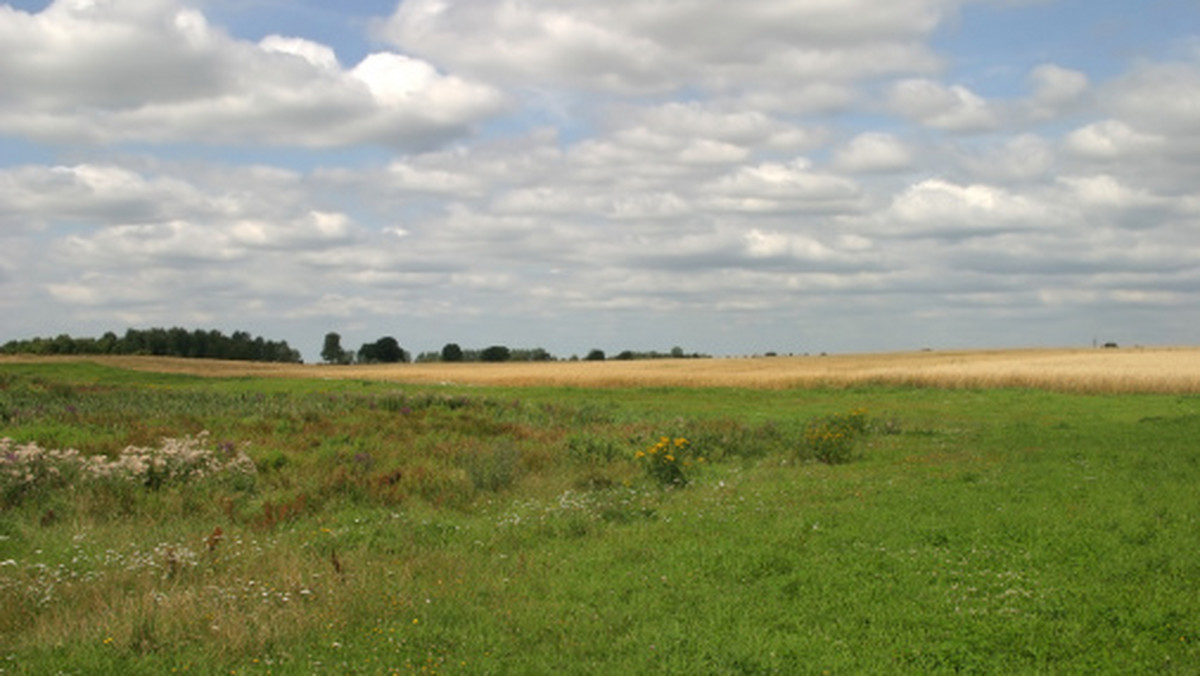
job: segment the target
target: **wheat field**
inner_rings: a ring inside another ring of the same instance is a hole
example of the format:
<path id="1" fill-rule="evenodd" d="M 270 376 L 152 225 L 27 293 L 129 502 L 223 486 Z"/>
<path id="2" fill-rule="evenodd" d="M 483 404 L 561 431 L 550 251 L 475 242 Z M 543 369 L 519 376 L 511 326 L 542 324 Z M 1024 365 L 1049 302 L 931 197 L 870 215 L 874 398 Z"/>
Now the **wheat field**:
<path id="1" fill-rule="evenodd" d="M 1157 347 L 1124 349 L 1032 349 L 932 351 L 835 355 L 617 361 L 566 361 L 527 363 L 437 363 L 343 366 L 279 364 L 152 357 L 95 356 L 79 357 L 2 357 L 0 364 L 82 360 L 136 370 L 218 377 L 266 377 L 369 380 L 405 383 L 504 386 L 627 387 L 735 387 L 772 389 L 877 385 L 907 385 L 956 388 L 1025 387 L 1074 392 L 1145 392 L 1200 393 L 1200 347 Z"/>

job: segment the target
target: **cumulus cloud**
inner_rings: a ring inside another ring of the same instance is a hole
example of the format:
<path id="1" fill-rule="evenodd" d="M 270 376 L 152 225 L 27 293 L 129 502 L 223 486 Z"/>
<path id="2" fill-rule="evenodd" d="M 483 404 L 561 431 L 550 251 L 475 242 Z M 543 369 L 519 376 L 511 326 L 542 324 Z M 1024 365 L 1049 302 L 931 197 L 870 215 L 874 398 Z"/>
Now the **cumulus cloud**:
<path id="1" fill-rule="evenodd" d="M 1030 75 L 1033 91 L 1032 98 L 1035 105 L 1045 114 L 1062 109 L 1079 101 L 1089 89 L 1089 79 L 1086 74 L 1076 70 L 1064 68 L 1055 64 L 1044 64 L 1035 68 Z"/>
<path id="2" fill-rule="evenodd" d="M 1170 63 L 1144 63 L 1133 69 L 1106 88 L 1106 102 L 1119 118 L 1142 132 L 1176 134 L 1191 136 L 1200 135 L 1200 62 L 1174 62 Z"/>
<path id="3" fill-rule="evenodd" d="M 32 14 L 0 6 L 0 80 L 6 84 L 0 95 L 0 132 L 55 142 L 117 143 L 131 141 L 167 142 L 194 141 L 209 143 L 328 147 L 372 143 L 408 148 L 426 147 L 466 133 L 470 126 L 503 109 L 503 95 L 487 85 L 438 72 L 429 63 L 394 53 L 373 53 L 352 69 L 343 69 L 330 47 L 303 39 L 272 35 L 257 43 L 241 41 L 210 25 L 202 13 L 168 0 L 140 0 L 136 2 L 93 2 L 82 0 L 58 0 L 41 12 Z"/>
<path id="4" fill-rule="evenodd" d="M 894 172 L 909 168 L 913 162 L 912 152 L 894 135 L 878 132 L 865 132 L 854 137 L 843 147 L 836 151 L 833 162 L 835 167 L 844 171 L 855 173 Z"/>
<path id="5" fill-rule="evenodd" d="M 1034 133 L 1024 133 L 1005 138 L 1001 142 L 980 144 L 957 148 L 954 155 L 973 179 L 1004 185 L 1008 184 L 1041 181 L 1054 174 L 1059 162 L 1058 149 L 1055 142 Z"/>
<path id="6" fill-rule="evenodd" d="M 948 238 L 965 238 L 1042 227 L 1055 222 L 1054 215 L 1036 200 L 1011 192 L 1000 187 L 981 184 L 961 185 L 938 179 L 929 179 L 911 186 L 896 196 L 884 216 L 886 229 L 905 236 L 932 236 Z"/>
<path id="7" fill-rule="evenodd" d="M 186 204 L 199 209 L 207 199 L 203 192 L 183 181 L 169 177 L 149 179 L 133 171 L 112 165 L 81 164 L 72 166 L 21 166 L 0 170 L 0 213 L 0 222 L 8 222 L 13 225 L 38 227 L 62 221 L 87 223 L 108 222 L 138 223 L 171 218 L 172 205 Z"/>
<path id="8" fill-rule="evenodd" d="M 762 148 L 784 150 L 795 150 L 814 147 L 820 140 L 821 132 L 797 126 L 772 117 L 758 110 L 704 102 L 691 101 L 687 102 L 672 102 L 642 110 L 634 114 L 648 127 L 680 138 L 698 138 L 748 148 Z"/>
<path id="9" fill-rule="evenodd" d="M 0 306 L 21 332 L 40 333 L 51 315 L 97 325 L 262 320 L 315 341 L 328 329 L 371 340 L 405 316 L 405 346 L 423 349 L 470 338 L 519 344 L 558 335 L 552 352 L 600 346 L 662 348 L 696 336 L 700 350 L 807 349 L 880 349 L 906 326 L 916 344 L 1003 341 L 1002 327 L 1089 311 L 1110 305 L 1194 308 L 1200 273 L 1194 242 L 1200 214 L 1196 97 L 1200 73 L 1194 61 L 1138 61 L 1116 76 L 1057 57 L 1028 68 L 1025 55 L 983 70 L 934 51 L 932 38 L 962 4 L 956 0 L 791 0 L 561 3 L 554 0 L 405 0 L 353 52 L 322 38 L 224 27 L 182 0 L 58 0 L 36 14 L 0 6 L 0 143 L 24 156 L 0 166 Z M 804 344 L 774 342 L 806 326 Z M 359 145 L 383 146 L 370 152 L 326 152 Z"/>
<path id="10" fill-rule="evenodd" d="M 1086 125 L 1073 131 L 1066 136 L 1065 143 L 1067 150 L 1079 156 L 1093 159 L 1114 160 L 1129 158 L 1136 155 L 1161 149 L 1166 143 L 1166 139 L 1158 135 L 1139 132 L 1120 120 L 1107 120 Z"/>
<path id="11" fill-rule="evenodd" d="M 901 81 L 892 87 L 888 103 L 890 108 L 897 113 L 931 127 L 958 132 L 980 131 L 996 128 L 1000 123 L 1000 115 L 993 105 L 964 86 L 958 85 L 947 86 L 932 80 L 921 78 Z"/>
<path id="12" fill-rule="evenodd" d="M 1060 183 L 1069 188 L 1078 205 L 1084 208 L 1108 211 L 1110 213 L 1166 206 L 1168 201 L 1143 188 L 1130 187 L 1110 175 L 1095 175 L 1091 176 L 1069 176 L 1060 178 Z"/>
<path id="13" fill-rule="evenodd" d="M 745 212 L 783 212 L 800 213 L 856 211 L 861 195 L 858 185 L 851 180 L 837 175 L 813 170 L 809 161 L 801 158 L 787 163 L 766 163 L 744 167 L 711 181 L 701 191 L 708 196 L 705 202 L 711 208 L 724 211 Z"/>
<path id="14" fill-rule="evenodd" d="M 717 89 L 737 88 L 749 82 L 839 81 L 896 72 L 925 72 L 936 66 L 937 59 L 920 40 L 936 28 L 946 9 L 940 0 L 903 0 L 882 5 L 864 0 L 839 0 L 817 3 L 800 0 L 757 0 L 732 4 L 718 0 L 683 3 L 649 3 L 627 0 L 566 6 L 547 0 L 462 1 L 408 0 L 378 30 L 383 37 L 425 58 L 470 73 L 519 86 L 538 83 L 628 94 L 674 91 L 690 84 Z"/>

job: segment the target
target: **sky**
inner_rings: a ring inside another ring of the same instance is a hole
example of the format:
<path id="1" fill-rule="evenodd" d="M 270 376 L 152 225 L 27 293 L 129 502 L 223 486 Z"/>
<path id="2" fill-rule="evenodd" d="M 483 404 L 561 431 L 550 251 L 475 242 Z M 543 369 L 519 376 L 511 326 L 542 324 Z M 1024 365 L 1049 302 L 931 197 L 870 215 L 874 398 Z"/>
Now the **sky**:
<path id="1" fill-rule="evenodd" d="M 414 355 L 444 346 L 544 348 L 560 357 L 634 349 L 733 355 L 1009 347 L 1200 344 L 1200 3 L 1195 0 L 456 0 L 17 0 L 0 7 L 0 340 L 161 327 L 241 330 L 288 343 L 316 362 L 326 333 L 337 331 L 348 349 L 390 335 Z"/>

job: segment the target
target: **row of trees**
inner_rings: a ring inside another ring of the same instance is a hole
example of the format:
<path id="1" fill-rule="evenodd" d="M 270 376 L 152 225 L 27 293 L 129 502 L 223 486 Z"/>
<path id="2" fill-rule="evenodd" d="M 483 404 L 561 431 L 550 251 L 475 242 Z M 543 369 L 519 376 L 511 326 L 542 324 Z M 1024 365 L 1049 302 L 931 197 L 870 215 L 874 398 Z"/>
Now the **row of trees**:
<path id="1" fill-rule="evenodd" d="M 495 345 L 481 349 L 464 349 L 456 343 L 447 343 L 441 351 L 421 352 L 414 360 L 419 363 L 436 362 L 454 363 L 459 362 L 524 362 L 557 361 L 556 357 L 543 348 L 524 349 Z M 325 363 L 333 364 L 409 363 L 411 354 L 402 348 L 394 337 L 386 336 L 372 343 L 364 343 L 356 352 L 344 349 L 341 345 L 341 335 L 335 332 L 326 333 L 320 356 Z M 654 351 L 643 352 L 623 351 L 611 358 L 617 360 L 677 358 L 700 358 L 708 356 L 697 353 L 686 354 L 679 346 L 666 353 Z M 584 359 L 590 361 L 603 361 L 608 358 L 603 350 L 592 349 Z"/>
<path id="2" fill-rule="evenodd" d="M 189 330 L 178 327 L 173 328 L 127 329 L 122 337 L 110 331 L 97 338 L 76 338 L 64 333 L 52 338 L 41 337 L 24 340 L 12 340 L 0 347 L 1 354 L 63 355 L 143 355 L 295 363 L 303 361 L 300 352 L 290 347 L 286 341 L 274 341 L 252 336 L 248 332 L 236 331 L 228 336 L 217 330 Z"/>
<path id="3" fill-rule="evenodd" d="M 390 336 L 384 337 L 372 343 L 364 343 L 357 352 L 348 351 L 341 347 L 341 336 L 335 332 L 329 332 L 325 337 L 323 346 L 320 354 L 323 361 L 330 364 L 373 363 L 406 363 L 410 361 L 410 354 L 400 346 L 397 340 Z"/>
<path id="4" fill-rule="evenodd" d="M 325 363 L 336 364 L 408 363 L 411 359 L 410 353 L 401 347 L 395 337 L 385 336 L 372 343 L 365 343 L 356 351 L 345 350 L 341 345 L 341 335 L 335 332 L 326 333 L 320 356 Z M 493 346 L 480 350 L 464 350 L 458 344 L 449 343 L 439 352 L 419 354 L 416 360 L 420 362 L 465 362 L 548 361 L 553 359 L 545 350 L 538 348 L 534 350 L 513 350 L 504 346 Z"/>

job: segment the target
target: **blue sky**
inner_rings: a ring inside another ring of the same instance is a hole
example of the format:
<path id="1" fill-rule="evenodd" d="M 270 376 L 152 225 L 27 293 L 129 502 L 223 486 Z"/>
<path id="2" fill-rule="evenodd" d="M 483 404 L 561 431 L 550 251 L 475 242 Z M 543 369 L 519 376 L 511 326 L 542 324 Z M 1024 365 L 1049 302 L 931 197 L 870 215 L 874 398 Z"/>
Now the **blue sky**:
<path id="1" fill-rule="evenodd" d="M 154 325 L 243 330 L 287 341 L 315 360 L 325 332 L 338 331 L 349 348 L 390 334 L 413 353 L 445 345 L 543 347 L 562 357 L 600 350 L 683 348 L 720 355 L 1021 346 L 1196 343 L 1200 314 L 1200 11 L 1196 2 L 1043 0 L 694 0 L 690 2 L 507 0 L 310 1 L 64 0 L 0 4 L 0 309 L 6 317 L 0 340 L 64 333 L 80 336 Z"/>

